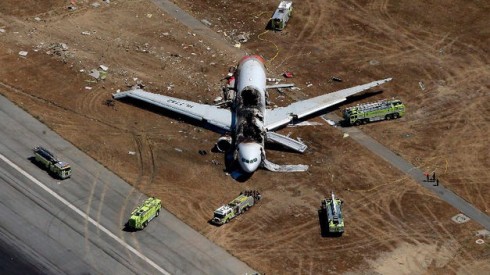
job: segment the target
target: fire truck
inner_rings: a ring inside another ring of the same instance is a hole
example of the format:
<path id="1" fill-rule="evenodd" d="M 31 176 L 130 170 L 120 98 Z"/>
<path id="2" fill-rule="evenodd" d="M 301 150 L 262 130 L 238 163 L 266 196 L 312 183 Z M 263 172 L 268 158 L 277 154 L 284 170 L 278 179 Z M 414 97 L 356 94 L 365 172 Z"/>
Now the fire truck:
<path id="1" fill-rule="evenodd" d="M 214 211 L 214 215 L 211 222 L 216 225 L 221 225 L 227 223 L 232 219 L 248 210 L 252 206 L 262 198 L 259 192 L 254 190 L 250 190 L 243 192 L 229 203 L 220 207 Z"/>
<path id="2" fill-rule="evenodd" d="M 68 163 L 57 160 L 55 156 L 45 148 L 39 146 L 34 148 L 33 149 L 34 155 L 37 162 L 42 165 L 53 175 L 61 179 L 65 179 L 70 177 L 72 173 L 71 167 Z"/>
<path id="3" fill-rule="evenodd" d="M 328 232 L 331 234 L 337 234 L 341 235 L 344 231 L 344 221 L 342 213 L 342 209 L 343 201 L 335 198 L 333 191 L 331 197 L 332 198 L 327 198 L 322 200 L 322 204 L 321 209 L 328 226 Z"/>
<path id="4" fill-rule="evenodd" d="M 395 119 L 401 117 L 405 114 L 405 105 L 399 100 L 394 99 L 392 100 L 385 100 L 387 99 L 376 102 L 368 103 L 353 106 L 345 109 L 343 113 L 343 117 L 344 121 L 349 125 L 357 125 L 364 124 L 375 121 Z"/>
<path id="5" fill-rule="evenodd" d="M 145 228 L 151 220 L 158 216 L 159 216 L 161 207 L 161 200 L 153 197 L 147 199 L 141 204 L 137 207 L 131 212 L 131 216 L 127 223 L 128 227 L 139 230 Z"/>
<path id="6" fill-rule="evenodd" d="M 279 31 L 283 30 L 292 14 L 293 9 L 292 5 L 292 1 L 287 0 L 285 1 L 281 1 L 279 5 L 269 22 L 269 26 L 268 26 L 270 29 Z"/>

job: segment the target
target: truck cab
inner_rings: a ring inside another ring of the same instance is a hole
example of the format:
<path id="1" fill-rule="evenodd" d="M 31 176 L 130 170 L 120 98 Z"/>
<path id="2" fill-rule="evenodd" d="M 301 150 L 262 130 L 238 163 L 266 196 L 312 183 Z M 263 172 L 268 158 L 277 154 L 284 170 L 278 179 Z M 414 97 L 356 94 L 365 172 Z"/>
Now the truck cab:
<path id="1" fill-rule="evenodd" d="M 212 220 L 212 224 L 213 223 L 217 225 L 221 225 L 228 222 L 234 216 L 234 212 L 232 208 L 227 205 L 224 205 L 214 211 L 214 215 Z"/>

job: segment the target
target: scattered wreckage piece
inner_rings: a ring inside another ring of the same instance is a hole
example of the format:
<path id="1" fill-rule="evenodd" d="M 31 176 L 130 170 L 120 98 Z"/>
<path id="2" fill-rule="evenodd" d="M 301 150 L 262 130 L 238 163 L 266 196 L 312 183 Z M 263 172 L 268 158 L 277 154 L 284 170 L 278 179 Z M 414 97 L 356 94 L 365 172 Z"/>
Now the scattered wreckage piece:
<path id="1" fill-rule="evenodd" d="M 292 88 L 296 85 L 292 84 L 288 84 L 287 83 L 283 84 L 280 84 L 266 85 L 266 89 L 271 89 L 278 88 L 276 89 L 285 88 Z"/>
<path id="2" fill-rule="evenodd" d="M 264 159 L 262 163 L 262 167 L 270 171 L 277 172 L 306 172 L 310 166 L 306 165 L 300 165 L 302 164 L 294 165 L 281 165 L 273 163 L 266 159 Z"/>
<path id="3" fill-rule="evenodd" d="M 291 138 L 287 136 L 282 135 L 275 132 L 266 132 L 267 141 L 277 143 L 282 145 L 285 147 L 298 152 L 303 153 L 305 152 L 308 147 L 307 145 L 297 140 Z"/>

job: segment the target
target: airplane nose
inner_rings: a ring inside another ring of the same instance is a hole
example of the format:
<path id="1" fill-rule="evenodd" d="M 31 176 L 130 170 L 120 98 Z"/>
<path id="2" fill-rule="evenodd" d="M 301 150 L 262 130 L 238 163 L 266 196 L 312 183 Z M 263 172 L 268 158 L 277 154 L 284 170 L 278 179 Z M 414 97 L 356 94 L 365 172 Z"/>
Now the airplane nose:
<path id="1" fill-rule="evenodd" d="M 250 174 L 255 172 L 258 168 L 260 163 L 260 160 L 258 160 L 258 161 L 251 164 L 249 163 L 240 162 L 241 166 L 241 167 L 244 171 L 245 172 Z"/>
<path id="2" fill-rule="evenodd" d="M 260 165 L 262 160 L 261 159 L 261 154 L 260 145 L 256 143 L 240 143 L 238 146 L 238 161 L 243 171 L 250 174 L 256 171 Z"/>

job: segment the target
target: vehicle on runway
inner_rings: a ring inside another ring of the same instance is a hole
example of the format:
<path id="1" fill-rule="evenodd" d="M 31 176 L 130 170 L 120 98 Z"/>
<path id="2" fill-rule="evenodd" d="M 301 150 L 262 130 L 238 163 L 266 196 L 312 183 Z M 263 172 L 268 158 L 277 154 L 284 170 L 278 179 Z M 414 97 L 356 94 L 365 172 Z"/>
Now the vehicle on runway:
<path id="1" fill-rule="evenodd" d="M 143 229 L 147 226 L 149 222 L 160 214 L 161 204 L 161 200 L 152 197 L 145 200 L 142 204 L 137 207 L 131 212 L 131 216 L 128 221 L 127 226 L 130 228 L 138 230 Z"/>
<path id="2" fill-rule="evenodd" d="M 138 88 L 113 94 L 114 99 L 129 97 L 149 103 L 191 118 L 205 122 L 218 128 L 217 132 L 224 134 L 216 143 L 216 148 L 221 151 L 233 153 L 232 159 L 238 162 L 241 170 L 249 176 L 260 167 L 273 171 L 282 172 L 293 172 L 304 171 L 308 170 L 308 165 L 278 165 L 266 160 L 265 147 L 266 142 L 278 143 L 290 149 L 301 153 L 305 151 L 307 147 L 304 143 L 283 135 L 272 132 L 294 120 L 296 121 L 344 101 L 351 96 L 388 82 L 391 78 L 380 80 L 293 103 L 288 106 L 271 109 L 266 109 L 267 93 L 265 62 L 263 58 L 257 55 L 250 55 L 243 58 L 239 63 L 234 76 L 234 96 L 232 100 L 231 109 L 222 108 L 215 105 L 208 105 L 148 92 Z"/>
<path id="3" fill-rule="evenodd" d="M 40 164 L 44 166 L 51 174 L 61 179 L 65 179 L 70 177 L 72 173 L 71 167 L 68 163 L 60 161 L 48 150 L 40 146 L 33 148 L 34 155 L 34 159 Z"/>

